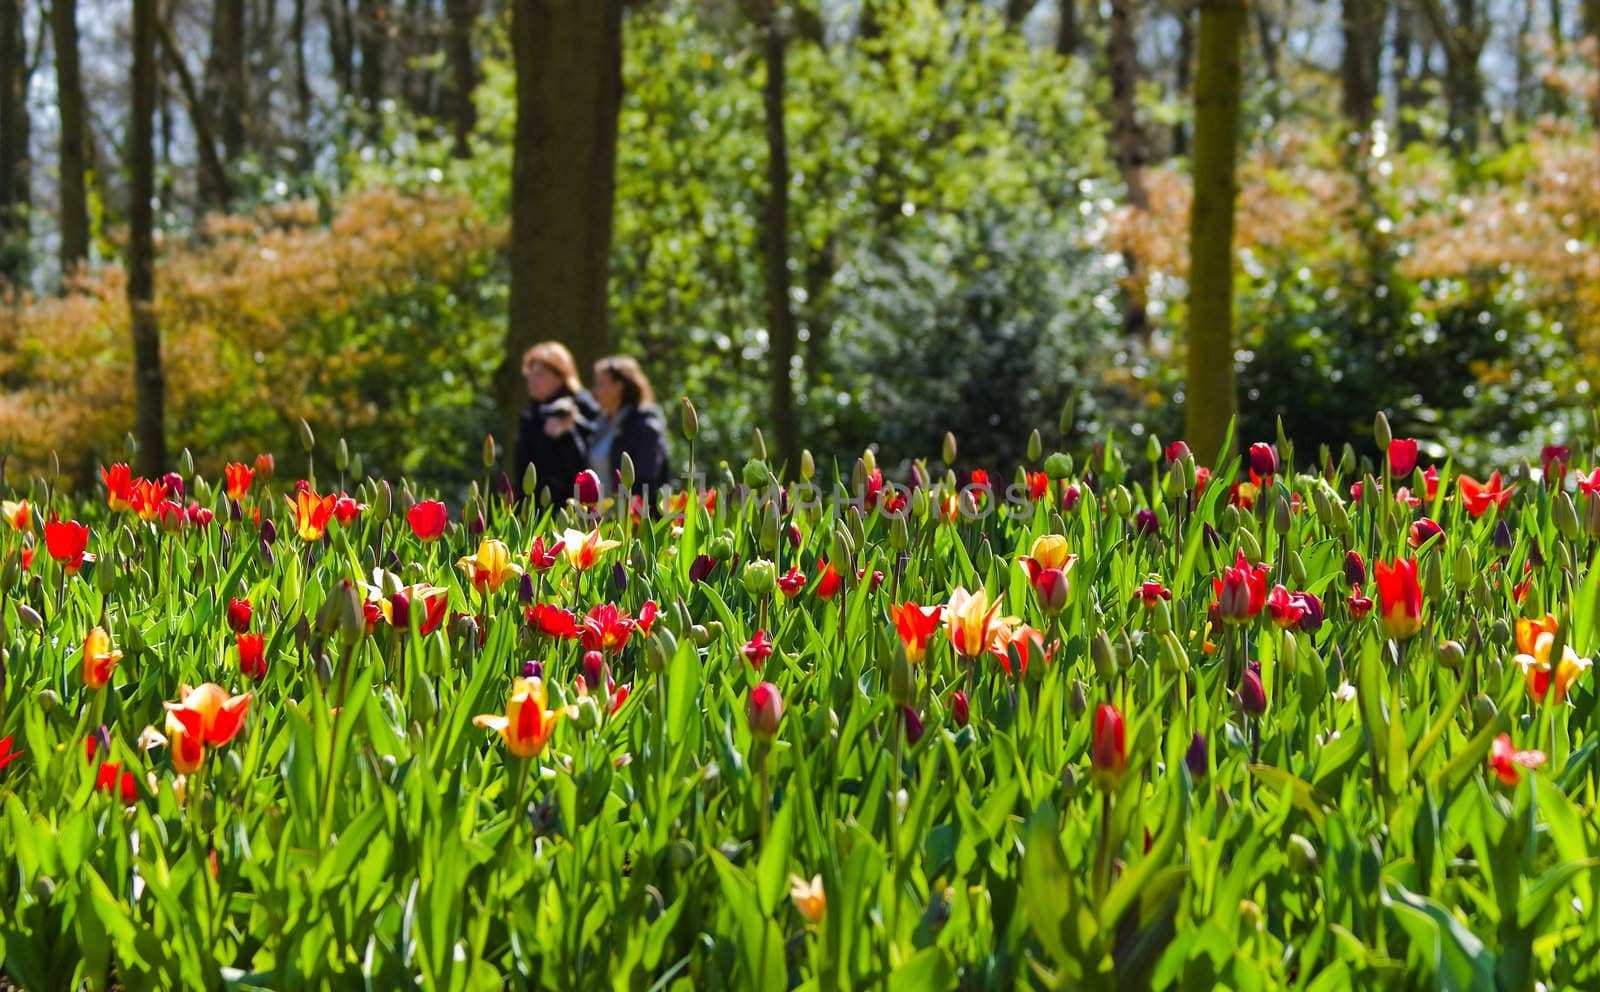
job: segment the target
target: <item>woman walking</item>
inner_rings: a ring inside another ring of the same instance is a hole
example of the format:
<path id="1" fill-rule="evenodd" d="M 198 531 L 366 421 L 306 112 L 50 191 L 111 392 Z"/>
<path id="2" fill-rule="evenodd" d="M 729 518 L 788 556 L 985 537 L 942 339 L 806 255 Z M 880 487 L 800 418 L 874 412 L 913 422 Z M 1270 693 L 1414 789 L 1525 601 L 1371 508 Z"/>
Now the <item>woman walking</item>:
<path id="1" fill-rule="evenodd" d="M 593 396 L 582 387 L 571 352 L 559 342 L 547 341 L 532 346 L 524 355 L 523 368 L 530 400 L 521 415 L 515 453 L 518 484 L 531 463 L 536 472 L 538 489 L 547 493 L 551 501 L 558 504 L 572 497 L 575 477 L 588 465 L 589 437 L 602 413 Z"/>
<path id="2" fill-rule="evenodd" d="M 600 360 L 594 367 L 593 395 L 602 412 L 588 441 L 587 460 L 609 493 L 617 488 L 617 475 L 623 453 L 631 458 L 634 468 L 633 491 L 642 493 L 659 490 L 667 483 L 670 474 L 664 415 L 656 404 L 653 389 L 637 361 L 629 356 L 612 356 Z"/>

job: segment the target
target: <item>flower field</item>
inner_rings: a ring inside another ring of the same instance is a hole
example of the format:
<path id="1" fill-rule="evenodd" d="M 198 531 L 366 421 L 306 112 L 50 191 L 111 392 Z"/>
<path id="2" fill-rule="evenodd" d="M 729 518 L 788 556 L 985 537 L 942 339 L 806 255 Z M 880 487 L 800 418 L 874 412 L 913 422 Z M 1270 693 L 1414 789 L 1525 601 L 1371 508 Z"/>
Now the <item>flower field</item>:
<path id="1" fill-rule="evenodd" d="M 1373 440 L 1308 454 L 1279 436 L 1212 475 L 1179 443 L 1106 444 L 1086 462 L 1040 449 L 1005 475 L 960 469 L 955 437 L 896 486 L 868 456 L 839 471 L 778 486 L 761 450 L 714 485 L 657 501 L 599 501 L 589 479 L 576 487 L 591 502 L 542 509 L 485 479 L 463 506 L 447 506 L 401 481 L 347 478 L 348 459 L 307 449 L 230 465 L 220 480 L 185 472 L 147 481 L 111 464 L 92 500 L 12 478 L 0 530 L 0 975 L 20 988 L 804 988 L 1511 989 L 1600 987 L 1595 679 L 1600 470 L 1587 465 L 1596 437 L 1478 481 L 1392 437 L 1380 416 Z"/>

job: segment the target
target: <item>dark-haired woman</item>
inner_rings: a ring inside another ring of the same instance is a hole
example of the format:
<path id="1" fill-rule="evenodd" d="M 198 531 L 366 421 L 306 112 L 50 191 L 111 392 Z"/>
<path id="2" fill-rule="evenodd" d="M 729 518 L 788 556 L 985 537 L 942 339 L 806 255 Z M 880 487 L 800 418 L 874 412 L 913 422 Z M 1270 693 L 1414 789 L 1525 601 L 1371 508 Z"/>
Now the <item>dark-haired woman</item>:
<path id="1" fill-rule="evenodd" d="M 612 356 L 600 360 L 594 367 L 593 395 L 602 412 L 588 440 L 588 463 L 596 472 L 609 493 L 617 488 L 617 474 L 624 453 L 631 458 L 634 468 L 633 491 L 658 491 L 667 483 L 670 472 L 664 415 L 656 404 L 653 389 L 636 360 L 626 356 Z"/>

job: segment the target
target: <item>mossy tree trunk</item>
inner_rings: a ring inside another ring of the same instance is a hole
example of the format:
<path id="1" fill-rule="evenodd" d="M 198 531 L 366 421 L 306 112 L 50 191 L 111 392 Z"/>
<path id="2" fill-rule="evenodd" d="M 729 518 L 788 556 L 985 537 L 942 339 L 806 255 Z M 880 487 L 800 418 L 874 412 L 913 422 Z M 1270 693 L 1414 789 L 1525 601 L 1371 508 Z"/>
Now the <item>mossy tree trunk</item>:
<path id="1" fill-rule="evenodd" d="M 1195 86 L 1194 193 L 1190 216 L 1186 438 L 1199 459 L 1220 466 L 1232 453 L 1221 449 L 1236 410 L 1232 303 L 1234 210 L 1237 190 L 1236 165 L 1240 125 L 1241 55 L 1246 19 L 1244 0 L 1200 0 L 1198 59 Z"/>

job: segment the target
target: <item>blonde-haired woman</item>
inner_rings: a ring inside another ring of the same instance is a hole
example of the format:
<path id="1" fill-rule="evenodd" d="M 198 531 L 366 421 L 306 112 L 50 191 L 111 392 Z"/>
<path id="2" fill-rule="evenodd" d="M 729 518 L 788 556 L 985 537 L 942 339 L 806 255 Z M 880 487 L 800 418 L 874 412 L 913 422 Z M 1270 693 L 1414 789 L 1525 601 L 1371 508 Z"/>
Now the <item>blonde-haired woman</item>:
<path id="1" fill-rule="evenodd" d="M 547 340 L 528 349 L 522 360 L 530 400 L 521 415 L 516 448 L 517 485 L 531 463 L 536 470 L 538 489 L 547 492 L 552 502 L 561 503 L 572 496 L 575 478 L 588 464 L 588 438 L 600 416 L 600 409 L 592 395 L 582 387 L 572 353 L 561 343 Z"/>
<path id="2" fill-rule="evenodd" d="M 589 438 L 588 462 L 610 492 L 616 488 L 618 467 L 625 452 L 634 464 L 634 492 L 657 491 L 667 483 L 670 473 L 664 415 L 656 404 L 653 389 L 638 362 L 629 356 L 609 356 L 595 364 L 593 393 L 602 413 Z"/>

